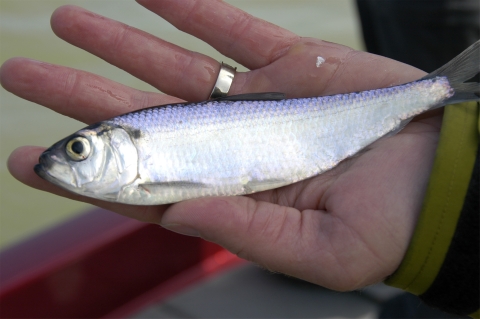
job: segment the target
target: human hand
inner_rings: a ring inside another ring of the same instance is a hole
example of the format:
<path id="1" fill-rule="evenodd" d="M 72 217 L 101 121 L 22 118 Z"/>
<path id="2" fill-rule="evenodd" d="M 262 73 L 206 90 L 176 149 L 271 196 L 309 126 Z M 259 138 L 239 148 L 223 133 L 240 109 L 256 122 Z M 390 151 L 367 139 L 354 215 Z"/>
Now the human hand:
<path id="1" fill-rule="evenodd" d="M 396 136 L 378 141 L 361 154 L 343 162 L 333 170 L 311 179 L 278 189 L 246 196 L 196 199 L 167 206 L 139 207 L 103 202 L 69 193 L 39 178 L 32 170 L 44 148 L 24 147 L 17 150 L 9 158 L 9 168 L 13 176 L 27 185 L 73 199 L 94 204 L 136 219 L 160 224 L 175 231 L 200 236 L 223 246 L 242 257 L 262 265 L 268 269 L 304 279 L 332 289 L 351 290 L 379 281 L 394 272 L 399 265 L 406 250 L 416 222 L 432 163 L 442 117 L 438 112 L 417 118 Z M 218 73 L 220 63 L 206 56 L 185 50 L 140 31 L 76 7 L 66 6 L 58 9 L 52 16 L 52 28 L 59 37 L 106 60 L 154 86 L 168 95 L 139 91 L 89 73 L 21 58 L 9 60 L 1 68 L 0 79 L 3 86 L 12 93 L 89 124 L 120 114 L 149 106 L 178 102 L 207 99 Z M 138 0 L 141 4 L 163 17 L 178 28 L 204 40 L 225 55 L 250 69 L 247 73 L 237 73 L 229 94 L 269 91 L 285 92 L 288 97 L 328 95 L 390 86 L 417 79 L 424 75 L 422 71 L 395 61 L 319 40 L 302 38 L 288 31 L 255 18 L 223 2 L 213 1 L 174 0 L 168 1 Z M 318 68 L 314 66 L 318 55 L 327 60 Z"/>

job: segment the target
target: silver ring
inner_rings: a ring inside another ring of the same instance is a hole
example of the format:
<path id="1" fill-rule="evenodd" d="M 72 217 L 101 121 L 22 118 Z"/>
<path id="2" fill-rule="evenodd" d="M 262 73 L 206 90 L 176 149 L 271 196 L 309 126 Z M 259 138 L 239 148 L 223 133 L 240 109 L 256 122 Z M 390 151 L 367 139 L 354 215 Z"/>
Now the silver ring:
<path id="1" fill-rule="evenodd" d="M 237 69 L 223 62 L 221 62 L 221 67 L 215 84 L 210 95 L 210 99 L 213 99 L 221 97 L 227 96 Z"/>

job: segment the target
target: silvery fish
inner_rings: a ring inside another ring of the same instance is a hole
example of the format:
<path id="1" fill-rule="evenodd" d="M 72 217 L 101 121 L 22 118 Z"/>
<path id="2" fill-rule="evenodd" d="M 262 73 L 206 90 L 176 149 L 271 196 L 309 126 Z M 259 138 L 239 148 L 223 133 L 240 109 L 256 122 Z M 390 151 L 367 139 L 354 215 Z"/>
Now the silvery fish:
<path id="1" fill-rule="evenodd" d="M 41 177 L 74 193 L 107 201 L 140 205 L 166 204 L 199 197 L 247 194 L 280 187 L 314 176 L 333 168 L 343 160 L 356 154 L 367 146 L 380 138 L 394 134 L 406 125 L 413 117 L 426 111 L 452 103 L 479 99 L 480 86 L 478 82 L 466 82 L 479 72 L 480 40 L 446 65 L 419 80 L 398 86 L 355 93 L 309 98 L 284 99 L 283 95 L 274 93 L 241 95 L 197 103 L 185 103 L 153 107 L 126 114 L 86 127 L 53 145 L 41 155 L 34 171 Z"/>

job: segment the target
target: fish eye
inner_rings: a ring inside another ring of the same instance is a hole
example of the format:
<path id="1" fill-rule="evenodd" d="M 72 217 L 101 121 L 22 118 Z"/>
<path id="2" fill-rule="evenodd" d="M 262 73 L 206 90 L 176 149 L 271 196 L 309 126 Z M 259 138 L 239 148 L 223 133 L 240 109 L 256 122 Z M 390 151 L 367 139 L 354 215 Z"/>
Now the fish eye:
<path id="1" fill-rule="evenodd" d="M 86 138 L 77 136 L 68 141 L 66 145 L 66 152 L 67 154 L 72 160 L 79 161 L 85 160 L 90 154 L 91 147 L 89 142 Z"/>

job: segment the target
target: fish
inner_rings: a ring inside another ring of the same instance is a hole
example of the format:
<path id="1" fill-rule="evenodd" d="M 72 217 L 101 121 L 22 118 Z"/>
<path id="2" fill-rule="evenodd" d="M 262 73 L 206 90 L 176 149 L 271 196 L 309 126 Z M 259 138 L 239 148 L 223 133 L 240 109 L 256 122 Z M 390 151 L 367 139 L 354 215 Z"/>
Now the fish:
<path id="1" fill-rule="evenodd" d="M 418 80 L 397 86 L 366 91 L 315 97 L 286 99 L 284 94 L 275 92 L 244 94 L 195 103 L 180 103 L 152 107 L 121 115 L 86 127 L 59 141 L 42 153 L 34 170 L 40 177 L 73 193 L 106 201 L 137 205 L 151 205 L 168 204 L 200 197 L 243 195 L 281 187 L 316 176 L 333 168 L 344 160 L 357 154 L 377 140 L 397 133 L 414 117 L 427 111 L 454 103 L 480 100 L 480 86 L 478 82 L 466 82 L 479 73 L 480 40 L 479 40 L 446 65 Z"/>

